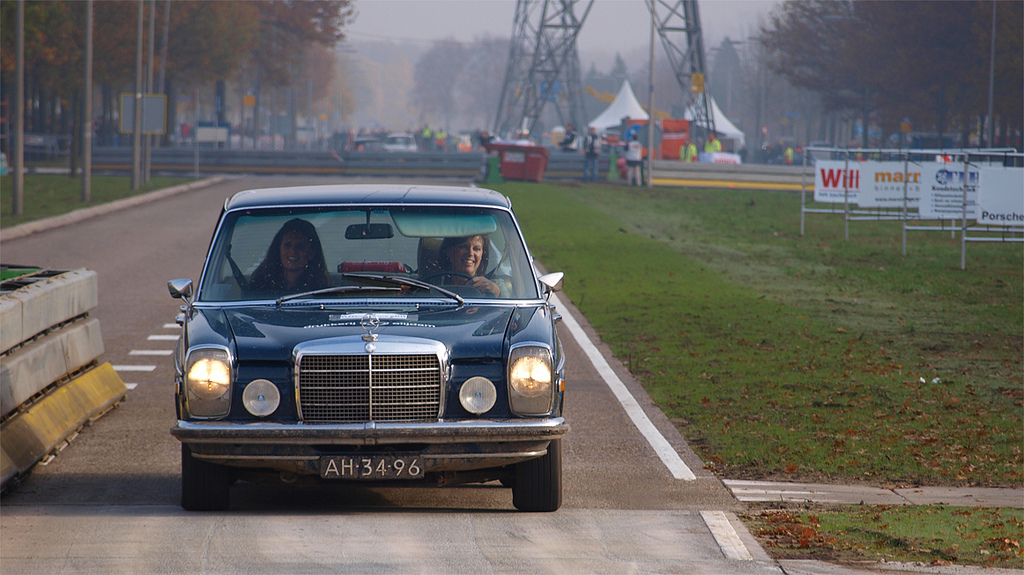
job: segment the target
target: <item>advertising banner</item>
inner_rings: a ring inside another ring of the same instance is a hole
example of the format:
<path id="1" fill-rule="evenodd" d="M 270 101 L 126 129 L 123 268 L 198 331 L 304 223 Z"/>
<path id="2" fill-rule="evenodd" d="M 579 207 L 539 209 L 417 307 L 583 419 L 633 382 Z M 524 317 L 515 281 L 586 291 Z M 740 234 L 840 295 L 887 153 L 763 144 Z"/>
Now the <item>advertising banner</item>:
<path id="1" fill-rule="evenodd" d="M 983 167 L 981 171 L 981 185 L 978 192 L 978 215 L 976 219 L 977 223 L 987 225 L 1024 227 L 1024 168 Z"/>
<path id="2" fill-rule="evenodd" d="M 964 164 L 955 162 L 931 164 L 925 166 L 922 171 L 924 181 L 919 209 L 920 219 L 961 219 L 964 215 Z M 967 206 L 966 218 L 971 219 L 976 218 L 977 200 L 977 192 L 980 180 L 980 173 L 977 166 L 969 166 L 968 172 L 966 202 Z"/>
<path id="3" fill-rule="evenodd" d="M 858 199 L 858 193 L 860 185 L 860 170 L 863 165 L 859 162 L 852 162 L 828 160 L 817 161 L 815 168 L 815 180 L 814 201 L 826 203 L 844 203 L 847 199 L 851 203 L 856 203 Z"/>
<path id="4" fill-rule="evenodd" d="M 918 218 L 928 220 L 956 220 L 964 217 L 964 164 L 957 162 L 917 163 L 891 162 L 851 162 L 831 160 L 817 161 L 815 168 L 814 202 L 841 203 L 847 201 L 863 208 L 883 208 L 898 209 L 904 207 L 904 190 L 906 190 L 908 208 L 918 210 Z M 987 225 L 1024 227 L 1024 169 L 971 165 L 968 170 L 966 199 L 968 220 Z"/>
<path id="5" fill-rule="evenodd" d="M 860 178 L 857 201 L 859 207 L 872 208 L 904 208 L 904 195 L 906 192 L 908 208 L 917 209 L 921 195 L 922 179 L 922 168 L 920 164 L 901 162 L 867 162 L 859 164 Z"/>

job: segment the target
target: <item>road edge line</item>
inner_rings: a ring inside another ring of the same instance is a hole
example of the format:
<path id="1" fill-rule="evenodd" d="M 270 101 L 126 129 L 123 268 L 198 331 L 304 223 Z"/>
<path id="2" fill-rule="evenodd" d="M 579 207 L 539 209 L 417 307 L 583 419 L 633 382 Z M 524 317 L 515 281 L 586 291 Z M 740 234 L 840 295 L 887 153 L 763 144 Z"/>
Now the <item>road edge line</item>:
<path id="1" fill-rule="evenodd" d="M 556 294 L 551 294 L 551 301 L 557 311 L 562 317 L 562 321 L 601 377 L 611 390 L 635 426 L 647 440 L 674 478 L 687 481 L 696 480 L 696 476 L 681 458 L 675 449 L 654 425 L 636 400 L 613 370 L 606 360 Z"/>

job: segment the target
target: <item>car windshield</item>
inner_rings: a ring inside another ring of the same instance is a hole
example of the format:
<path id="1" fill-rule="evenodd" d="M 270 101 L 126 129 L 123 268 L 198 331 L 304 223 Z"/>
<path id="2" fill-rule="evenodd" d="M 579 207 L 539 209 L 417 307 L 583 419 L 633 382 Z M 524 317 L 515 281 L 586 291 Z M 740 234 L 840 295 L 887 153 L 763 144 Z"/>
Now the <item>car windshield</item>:
<path id="1" fill-rule="evenodd" d="M 216 234 L 197 297 L 202 302 L 223 302 L 258 300 L 298 302 L 310 300 L 357 298 L 438 298 L 449 302 L 475 298 L 538 299 L 538 287 L 517 226 L 508 212 L 494 209 L 450 207 L 363 207 L 353 208 L 296 208 L 254 209 L 226 213 Z"/>

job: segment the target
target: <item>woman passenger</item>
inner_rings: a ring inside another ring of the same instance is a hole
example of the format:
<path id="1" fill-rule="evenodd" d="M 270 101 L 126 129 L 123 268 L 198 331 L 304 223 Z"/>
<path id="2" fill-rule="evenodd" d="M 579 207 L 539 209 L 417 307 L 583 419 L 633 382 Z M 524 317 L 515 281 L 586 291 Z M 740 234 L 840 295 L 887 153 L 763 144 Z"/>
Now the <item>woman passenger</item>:
<path id="1" fill-rule="evenodd" d="M 285 223 L 274 237 L 262 262 L 253 273 L 250 282 L 251 287 L 256 291 L 268 293 L 296 293 L 324 288 L 330 285 L 322 247 L 315 227 L 307 221 L 296 218 Z"/>

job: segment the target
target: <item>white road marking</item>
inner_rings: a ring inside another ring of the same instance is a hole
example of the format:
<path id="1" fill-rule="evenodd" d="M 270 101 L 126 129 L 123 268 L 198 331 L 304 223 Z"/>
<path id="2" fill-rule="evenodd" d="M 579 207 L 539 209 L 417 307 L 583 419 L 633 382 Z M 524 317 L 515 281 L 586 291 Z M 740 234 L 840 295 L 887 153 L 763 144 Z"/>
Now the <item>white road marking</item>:
<path id="1" fill-rule="evenodd" d="M 173 329 L 178 330 L 182 328 L 178 325 L 179 324 L 174 323 L 168 323 L 161 326 L 165 329 Z"/>
<path id="2" fill-rule="evenodd" d="M 177 335 L 151 335 L 147 337 L 147 340 L 152 341 L 177 341 L 180 337 Z"/>
<path id="3" fill-rule="evenodd" d="M 551 300 L 565 325 L 618 400 L 634 424 L 644 436 L 675 478 L 688 481 L 696 480 L 696 476 L 682 460 L 677 452 L 652 423 L 636 400 L 630 393 L 625 385 L 612 369 L 600 352 L 589 339 L 579 324 L 555 294 L 551 294 Z"/>
<path id="4" fill-rule="evenodd" d="M 125 385 L 128 390 L 133 390 L 137 388 L 138 384 L 136 383 L 126 383 Z"/>
<path id="5" fill-rule="evenodd" d="M 733 527 L 724 511 L 700 511 L 701 515 L 726 558 L 732 560 L 754 561 L 752 556 Z"/>
<path id="6" fill-rule="evenodd" d="M 174 350 L 131 350 L 129 355 L 154 356 L 169 356 L 173 354 Z"/>
<path id="7" fill-rule="evenodd" d="M 156 369 L 156 365 L 114 365 L 113 369 L 118 372 L 150 372 Z"/>

